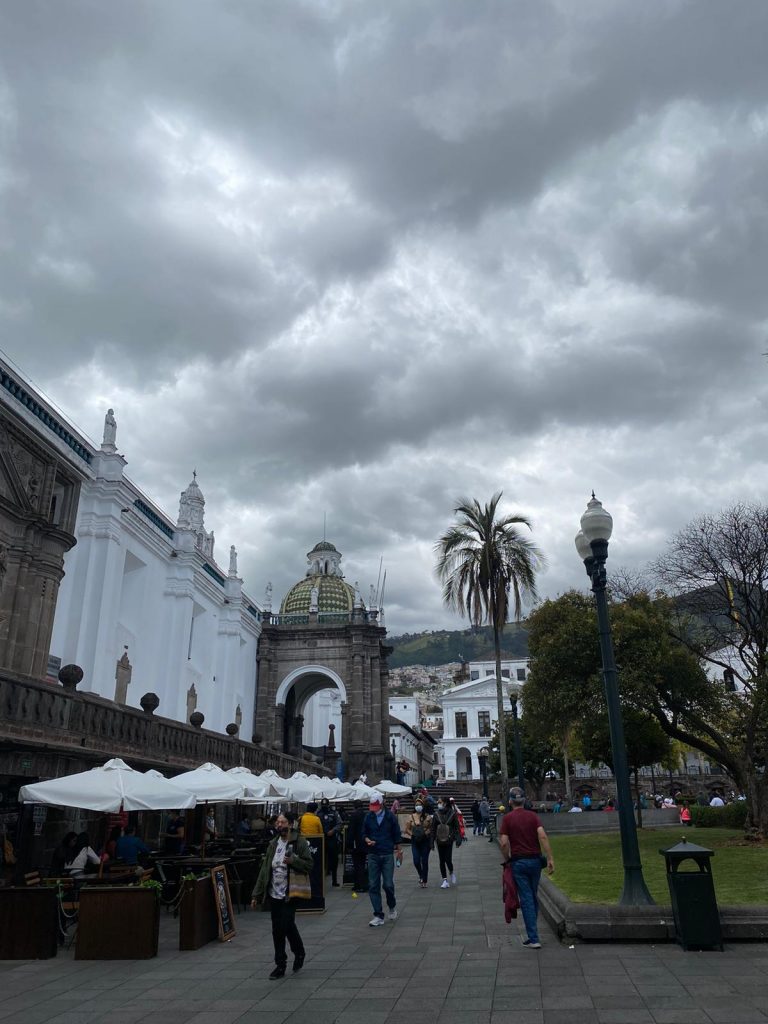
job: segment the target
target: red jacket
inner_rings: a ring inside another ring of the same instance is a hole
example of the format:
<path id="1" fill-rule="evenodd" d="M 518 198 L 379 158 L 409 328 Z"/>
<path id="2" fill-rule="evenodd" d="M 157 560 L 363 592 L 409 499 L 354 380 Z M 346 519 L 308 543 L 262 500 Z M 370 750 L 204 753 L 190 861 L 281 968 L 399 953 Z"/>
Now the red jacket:
<path id="1" fill-rule="evenodd" d="M 517 911 L 520 906 L 518 894 L 512 868 L 512 862 L 509 861 L 503 865 L 502 882 L 502 888 L 505 919 L 508 924 L 517 917 Z"/>

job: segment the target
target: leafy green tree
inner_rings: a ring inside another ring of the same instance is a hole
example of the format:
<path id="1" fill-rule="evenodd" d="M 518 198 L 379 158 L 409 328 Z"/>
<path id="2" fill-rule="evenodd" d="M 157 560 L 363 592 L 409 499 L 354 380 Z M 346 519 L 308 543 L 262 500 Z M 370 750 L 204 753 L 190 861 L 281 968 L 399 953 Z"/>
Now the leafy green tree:
<path id="1" fill-rule="evenodd" d="M 552 772 L 562 775 L 563 766 L 556 743 L 551 737 L 547 738 L 537 729 L 533 727 L 533 723 L 522 716 L 519 723 L 523 755 L 523 775 L 536 794 L 540 796 L 541 788 Z M 500 770 L 500 742 L 498 726 L 495 726 L 490 744 L 491 754 L 489 760 L 489 768 L 492 774 Z M 506 735 L 508 760 L 514 758 L 514 738 L 508 729 Z M 507 725 L 511 723 L 512 714 L 506 713 Z M 506 791 L 502 791 L 502 798 L 506 803 Z"/>
<path id="2" fill-rule="evenodd" d="M 530 539 L 520 533 L 518 526 L 532 527 L 529 518 L 519 514 L 496 515 L 503 492 L 498 492 L 483 506 L 475 499 L 460 498 L 453 510 L 456 521 L 436 544 L 436 574 L 442 585 L 444 604 L 468 618 L 474 627 L 487 623 L 493 628 L 502 784 L 505 793 L 508 786 L 508 767 L 503 685 L 501 673 L 501 640 L 504 628 L 511 614 L 520 620 L 524 598 L 536 599 L 536 572 L 544 563 L 543 555 Z M 516 718 L 516 702 L 512 701 Z"/>
<path id="3" fill-rule="evenodd" d="M 603 699 L 597 636 L 597 622 L 594 601 L 588 596 L 571 590 L 555 600 L 547 600 L 528 616 L 530 668 L 529 677 L 522 690 L 523 721 L 527 722 L 528 731 L 537 733 L 542 739 L 554 740 L 562 751 L 567 797 L 571 799 L 570 766 L 575 728 L 589 708 Z"/>
<path id="4" fill-rule="evenodd" d="M 642 828 L 642 812 L 640 798 L 639 771 L 648 765 L 662 763 L 670 757 L 671 741 L 655 717 L 632 708 L 628 708 L 623 711 L 628 768 L 633 777 L 637 807 L 638 826 Z M 614 770 L 607 711 L 603 708 L 602 713 L 589 715 L 579 726 L 579 742 L 583 758 L 595 767 L 602 762 Z"/>
<path id="5" fill-rule="evenodd" d="M 759 635 L 752 636 L 739 670 L 751 684 L 733 693 L 728 680 L 709 679 L 701 664 L 709 648 L 712 663 L 722 665 L 722 635 L 717 632 L 725 628 L 729 613 L 719 611 L 709 592 L 694 616 L 690 610 L 698 598 L 690 593 L 682 601 L 640 592 L 611 605 L 611 617 L 622 704 L 625 714 L 632 710 L 652 715 L 669 738 L 701 752 L 726 769 L 747 798 L 749 809 L 747 835 L 762 839 L 768 829 L 768 773 L 764 772 L 768 726 L 768 694 L 759 671 L 763 641 Z M 524 715 L 532 715 L 541 729 L 555 728 L 570 721 L 575 729 L 584 721 L 591 706 L 603 706 L 600 652 L 590 599 L 580 594 L 568 594 L 544 605 L 528 618 L 532 671 L 523 691 Z M 745 629 L 747 625 L 739 619 L 738 598 L 734 594 L 731 627 Z M 754 676 L 748 676 L 750 658 L 754 658 Z M 759 624 L 759 617 L 753 609 L 749 616 Z M 574 671 L 568 671 L 568 660 L 573 659 Z M 764 647 L 768 651 L 768 622 Z"/>

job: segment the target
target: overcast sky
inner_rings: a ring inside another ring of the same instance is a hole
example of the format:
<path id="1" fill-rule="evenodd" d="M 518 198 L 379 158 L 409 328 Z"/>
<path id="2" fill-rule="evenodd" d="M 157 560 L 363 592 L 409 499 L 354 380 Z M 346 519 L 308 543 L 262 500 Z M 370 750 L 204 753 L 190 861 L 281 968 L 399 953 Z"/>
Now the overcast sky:
<path id="1" fill-rule="evenodd" d="M 305 572 L 305 553 L 322 537 L 324 513 L 350 582 L 375 583 L 381 555 L 387 570 L 387 625 L 393 633 L 462 624 L 444 609 L 432 571 L 434 542 L 451 521 L 454 499 L 504 490 L 506 507 L 528 514 L 550 565 L 539 581 L 544 597 L 587 582 L 572 541 L 592 487 L 616 520 L 609 565 L 642 566 L 692 515 L 742 499 L 766 500 L 766 402 L 768 398 L 768 4 L 558 0 L 434 0 L 151 0 L 8 0 L 0 6 L 0 347 L 90 436 L 100 442 L 106 406 L 115 408 L 119 445 L 133 480 L 175 518 L 180 493 L 196 466 L 221 564 L 235 543 L 247 589 L 259 601 L 270 579 L 277 599 Z"/>

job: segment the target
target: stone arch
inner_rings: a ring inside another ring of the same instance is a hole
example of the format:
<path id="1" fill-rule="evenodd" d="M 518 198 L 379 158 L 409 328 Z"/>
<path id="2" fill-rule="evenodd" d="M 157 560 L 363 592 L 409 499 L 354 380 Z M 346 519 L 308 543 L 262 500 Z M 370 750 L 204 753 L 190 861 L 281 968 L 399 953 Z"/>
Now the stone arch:
<path id="1" fill-rule="evenodd" d="M 332 683 L 339 690 L 342 702 L 347 702 L 347 692 L 344 682 L 336 672 L 325 666 L 314 664 L 307 664 L 297 668 L 287 674 L 278 687 L 275 699 L 275 705 L 285 704 L 290 690 L 301 677 L 307 676 L 324 677 L 324 681 L 316 680 L 307 685 L 307 692 L 301 696 L 303 702 L 314 693 Z"/>
<path id="2" fill-rule="evenodd" d="M 282 713 L 282 735 L 283 749 L 292 753 L 296 756 L 302 756 L 304 745 L 305 710 L 308 700 L 321 690 L 335 688 L 339 694 L 343 708 L 347 698 L 347 691 L 343 681 L 338 674 L 326 666 L 315 664 L 308 664 L 295 669 L 288 673 L 278 687 L 275 699 L 276 708 Z"/>

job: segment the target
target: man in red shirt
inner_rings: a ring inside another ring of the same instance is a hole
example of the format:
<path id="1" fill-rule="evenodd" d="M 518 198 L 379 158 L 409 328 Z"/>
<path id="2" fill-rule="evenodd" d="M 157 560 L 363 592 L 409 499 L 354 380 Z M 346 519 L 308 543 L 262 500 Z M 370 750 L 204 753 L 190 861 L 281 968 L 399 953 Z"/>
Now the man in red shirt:
<path id="1" fill-rule="evenodd" d="M 551 875 L 554 871 L 554 863 L 548 837 L 537 814 L 524 808 L 525 795 L 521 789 L 513 788 L 509 794 L 512 810 L 503 817 L 499 831 L 501 848 L 504 858 L 512 861 L 512 869 L 527 935 L 522 945 L 534 949 L 541 949 L 537 926 L 538 906 L 537 892 L 542 868 L 542 849 L 546 858 L 547 873 Z"/>

